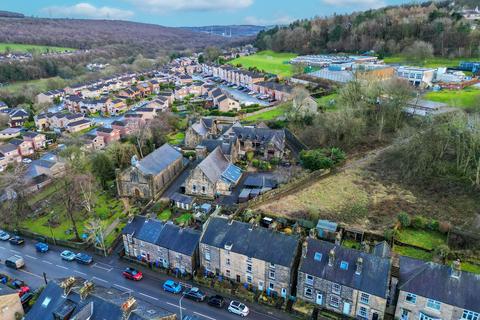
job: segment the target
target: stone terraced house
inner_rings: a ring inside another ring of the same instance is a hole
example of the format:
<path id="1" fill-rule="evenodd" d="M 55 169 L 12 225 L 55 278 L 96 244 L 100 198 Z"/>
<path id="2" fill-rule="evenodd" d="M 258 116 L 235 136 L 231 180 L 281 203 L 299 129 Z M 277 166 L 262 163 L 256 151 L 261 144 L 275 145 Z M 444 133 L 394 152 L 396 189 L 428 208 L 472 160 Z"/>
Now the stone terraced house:
<path id="1" fill-rule="evenodd" d="M 221 217 L 211 217 L 204 229 L 204 233 L 200 242 L 200 263 L 207 273 L 225 277 L 239 283 L 248 284 L 261 291 L 274 292 L 280 296 L 285 297 L 291 294 L 290 290 L 296 278 L 295 262 L 298 258 L 299 240 L 298 236 L 289 235 L 261 227 Z"/>

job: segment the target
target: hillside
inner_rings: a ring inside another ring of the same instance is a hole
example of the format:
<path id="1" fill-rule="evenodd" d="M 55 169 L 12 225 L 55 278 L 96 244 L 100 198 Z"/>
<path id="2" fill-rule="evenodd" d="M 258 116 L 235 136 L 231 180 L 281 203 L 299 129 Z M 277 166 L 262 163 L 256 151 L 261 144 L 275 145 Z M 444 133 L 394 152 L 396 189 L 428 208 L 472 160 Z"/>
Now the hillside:
<path id="1" fill-rule="evenodd" d="M 0 42 L 31 44 L 65 47 L 83 49 L 90 49 L 102 47 L 109 45 L 126 45 L 131 48 L 135 47 L 145 53 L 153 53 L 159 50 L 178 51 L 186 49 L 197 49 L 209 45 L 224 45 L 228 39 L 218 36 L 193 32 L 186 29 L 165 27 L 158 25 L 122 21 L 75 19 L 60 19 L 20 18 L 16 19 L 0 18 Z"/>
<path id="2" fill-rule="evenodd" d="M 270 50 L 303 54 L 311 53 L 344 52 L 362 52 L 373 50 L 381 55 L 389 55 L 401 53 L 416 41 L 422 41 L 432 45 L 434 55 L 446 57 L 466 57 L 479 56 L 479 50 L 480 39 L 476 22 L 464 19 L 460 12 L 463 7 L 467 7 L 472 3 L 467 0 L 456 2 L 455 8 L 450 1 L 425 2 L 420 4 L 394 6 L 342 15 L 336 15 L 324 18 L 317 17 L 313 19 L 296 21 L 287 27 L 276 28 L 259 33 L 256 44 L 261 50 Z"/>
<path id="3" fill-rule="evenodd" d="M 263 26 L 247 25 L 232 25 L 222 26 L 217 25 L 213 26 L 189 27 L 183 27 L 183 29 L 198 32 L 212 34 L 227 37 L 237 38 L 240 37 L 248 37 L 255 36 L 261 31 L 262 31 L 268 28 Z"/>

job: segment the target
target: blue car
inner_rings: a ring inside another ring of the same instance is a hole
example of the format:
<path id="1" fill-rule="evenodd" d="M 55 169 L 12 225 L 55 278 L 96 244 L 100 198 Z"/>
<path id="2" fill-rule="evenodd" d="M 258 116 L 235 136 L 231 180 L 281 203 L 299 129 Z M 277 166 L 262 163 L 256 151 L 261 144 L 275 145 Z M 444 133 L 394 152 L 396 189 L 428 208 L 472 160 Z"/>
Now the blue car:
<path id="1" fill-rule="evenodd" d="M 68 261 L 72 261 L 75 260 L 76 256 L 77 255 L 73 252 L 69 250 L 64 250 L 61 254 L 61 258 L 64 260 Z"/>
<path id="2" fill-rule="evenodd" d="M 39 242 L 35 244 L 36 251 L 43 253 L 44 253 L 48 252 L 49 248 L 48 244 L 47 244 L 43 242 Z"/>
<path id="3" fill-rule="evenodd" d="M 75 257 L 75 259 L 78 263 L 83 264 L 91 264 L 93 262 L 93 258 L 90 256 L 84 253 L 78 253 Z"/>
<path id="4" fill-rule="evenodd" d="M 180 293 L 182 290 L 182 286 L 172 280 L 167 280 L 163 285 L 163 286 L 164 291 L 170 292 L 176 294 Z"/>

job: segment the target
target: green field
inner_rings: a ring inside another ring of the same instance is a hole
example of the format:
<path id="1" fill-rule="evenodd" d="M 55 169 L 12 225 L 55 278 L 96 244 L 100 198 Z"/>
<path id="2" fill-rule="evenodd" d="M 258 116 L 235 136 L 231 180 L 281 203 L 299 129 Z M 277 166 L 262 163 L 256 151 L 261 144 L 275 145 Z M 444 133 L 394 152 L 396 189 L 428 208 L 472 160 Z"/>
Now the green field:
<path id="1" fill-rule="evenodd" d="M 35 92 L 40 92 L 47 91 L 53 88 L 60 88 L 66 84 L 65 80 L 59 77 L 54 77 L 50 78 L 46 78 L 42 79 L 25 81 L 21 81 L 9 84 L 0 88 L 0 92 L 5 92 L 14 94 L 24 92 L 28 88 Z"/>
<path id="2" fill-rule="evenodd" d="M 242 122 L 252 122 L 267 121 L 274 120 L 279 117 L 284 115 L 288 105 L 286 104 L 282 104 L 271 110 L 258 114 L 247 117 L 242 119 Z"/>
<path id="3" fill-rule="evenodd" d="M 460 62 L 465 61 L 479 61 L 480 58 L 455 58 L 449 59 L 451 58 L 436 57 L 428 59 L 422 62 L 415 62 L 409 61 L 406 57 L 399 55 L 394 55 L 396 56 L 386 57 L 383 59 L 386 64 L 406 64 L 410 65 L 414 64 L 420 67 L 434 68 L 443 67 L 452 67 L 459 66 Z"/>
<path id="4" fill-rule="evenodd" d="M 480 90 L 473 87 L 469 87 L 462 90 L 443 90 L 436 92 L 429 92 L 423 97 L 428 100 L 445 103 L 452 107 L 457 107 L 467 109 L 476 109 L 480 108 Z"/>
<path id="5" fill-rule="evenodd" d="M 446 237 L 445 235 L 435 231 L 419 230 L 408 228 L 400 231 L 398 235 L 397 240 L 403 243 L 412 245 L 427 250 L 432 250 L 437 247 L 443 244 L 446 244 Z"/>
<path id="6" fill-rule="evenodd" d="M 11 52 L 23 52 L 21 53 L 28 52 L 32 52 L 32 51 L 40 53 L 55 52 L 73 51 L 76 50 L 72 48 L 58 47 L 50 46 L 32 45 L 28 44 L 6 43 L 0 43 L 0 52 L 4 54 L 7 50 L 7 49 Z"/>
<path id="7" fill-rule="evenodd" d="M 258 53 L 253 55 L 241 57 L 233 60 L 228 63 L 234 65 L 241 64 L 243 68 L 255 67 L 268 73 L 272 73 L 282 77 L 287 77 L 293 75 L 293 67 L 287 63 L 290 59 L 294 58 L 298 55 L 290 53 L 278 53 L 271 51 L 262 51 Z"/>

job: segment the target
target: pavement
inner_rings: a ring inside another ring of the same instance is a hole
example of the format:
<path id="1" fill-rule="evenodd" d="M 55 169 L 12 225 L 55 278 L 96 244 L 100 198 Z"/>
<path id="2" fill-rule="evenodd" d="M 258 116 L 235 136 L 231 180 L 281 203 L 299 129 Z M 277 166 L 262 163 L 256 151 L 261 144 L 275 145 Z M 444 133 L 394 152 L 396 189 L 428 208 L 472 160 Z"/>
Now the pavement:
<path id="1" fill-rule="evenodd" d="M 7 241 L 0 241 L 0 272 L 21 280 L 34 289 L 45 285 L 43 272 L 48 280 L 73 276 L 78 276 L 92 281 L 102 287 L 113 287 L 125 292 L 130 292 L 139 299 L 151 303 L 180 316 L 180 295 L 176 295 L 165 292 L 162 288 L 163 283 L 169 276 L 144 268 L 136 264 L 128 263 L 116 255 L 107 257 L 93 256 L 94 262 L 90 265 L 81 265 L 74 261 L 70 262 L 61 259 L 60 254 L 65 248 L 52 245 L 47 253 L 40 253 L 35 250 L 35 241 L 26 238 L 26 243 L 21 246 L 12 245 Z M 209 306 L 205 303 L 199 303 L 182 298 L 182 315 L 196 315 L 199 319 L 220 320 L 240 319 L 237 315 L 230 314 L 226 309 L 217 309 Z M 251 311 L 247 318 L 252 319 L 271 320 L 275 319 L 284 320 L 293 318 L 292 316 L 279 310 L 255 304 L 247 304 Z M 137 282 L 125 279 L 122 275 L 123 268 L 132 265 L 144 273 L 144 279 Z M 25 261 L 25 267 L 18 270 L 7 268 L 3 261 L 13 255 L 21 255 Z M 215 293 L 209 289 L 201 288 L 208 295 Z M 187 281 L 184 286 L 192 286 Z"/>

